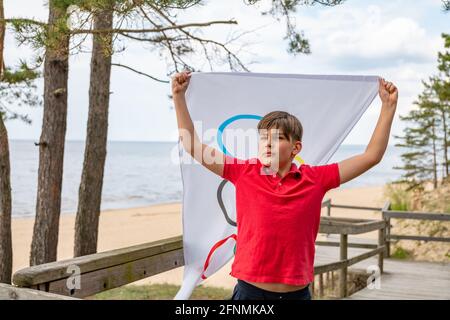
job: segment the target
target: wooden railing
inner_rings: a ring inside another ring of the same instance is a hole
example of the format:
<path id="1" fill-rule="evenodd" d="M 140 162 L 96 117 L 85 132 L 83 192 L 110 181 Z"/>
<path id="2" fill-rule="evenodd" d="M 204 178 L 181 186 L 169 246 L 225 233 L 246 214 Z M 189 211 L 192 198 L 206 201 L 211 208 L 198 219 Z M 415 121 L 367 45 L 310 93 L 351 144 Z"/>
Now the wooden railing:
<path id="1" fill-rule="evenodd" d="M 438 237 L 418 235 L 414 235 L 392 234 L 391 230 L 393 226 L 391 223 L 391 219 L 404 219 L 417 220 L 440 221 L 450 221 L 450 213 L 437 213 L 429 212 L 407 211 L 403 211 L 391 210 L 391 205 L 390 201 L 387 201 L 382 208 L 376 207 L 355 206 L 332 204 L 331 199 L 327 199 L 322 203 L 322 207 L 327 207 L 327 216 L 331 217 L 331 208 L 337 208 L 361 210 L 378 211 L 381 213 L 381 217 L 386 223 L 386 233 L 385 237 L 386 247 L 385 257 L 390 257 L 390 245 L 392 241 L 403 240 L 429 241 L 450 242 L 450 237 Z"/>
<path id="2" fill-rule="evenodd" d="M 17 271 L 13 276 L 13 282 L 16 286 L 29 288 L 71 297 L 83 298 L 91 295 L 137 281 L 184 265 L 182 236 L 170 238 L 139 245 L 87 255 L 75 258 L 33 266 Z"/>
<path id="3" fill-rule="evenodd" d="M 368 258 L 378 255 L 378 266 L 381 274 L 383 271 L 384 253 L 386 249 L 385 238 L 386 223 L 382 220 L 358 219 L 330 217 L 322 217 L 319 230 L 320 233 L 333 234 L 340 234 L 340 242 L 326 241 L 316 241 L 316 245 L 329 246 L 339 246 L 339 261 L 323 265 L 315 265 L 314 269 L 315 275 L 319 275 L 319 296 L 323 296 L 323 274 L 331 271 L 339 271 L 339 297 L 343 298 L 348 295 L 347 280 L 348 267 Z M 360 234 L 369 232 L 378 230 L 378 244 L 360 243 L 348 243 L 348 234 Z M 371 249 L 371 250 L 350 258 L 348 256 L 348 247 Z"/>
<path id="4" fill-rule="evenodd" d="M 103 252 L 65 260 L 30 267 L 17 271 L 13 276 L 13 283 L 17 286 L 72 297 L 82 298 L 170 270 L 184 265 L 182 236 L 175 237 L 135 246 Z M 379 254 L 379 265 L 381 270 L 383 264 L 384 238 L 380 237 L 380 242 L 373 250 L 355 257 L 347 258 L 347 248 L 357 244 L 348 244 L 347 235 L 368 232 L 374 230 L 384 230 L 385 221 L 379 220 L 332 218 L 325 217 L 321 220 L 319 232 L 340 234 L 340 260 L 331 263 L 315 266 L 315 274 L 321 274 L 331 271 L 340 270 L 340 291 L 342 296 L 346 296 L 347 292 L 346 281 L 348 267 L 360 261 Z M 318 244 L 335 246 L 337 243 L 318 243 Z M 366 248 L 373 248 L 368 244 Z M 74 286 L 78 281 L 78 286 Z"/>
<path id="5" fill-rule="evenodd" d="M 387 247 L 386 256 L 389 257 L 390 255 L 390 245 L 392 240 L 410 240 L 427 241 L 450 242 L 450 237 L 438 237 L 418 235 L 410 235 L 392 234 L 391 230 L 393 227 L 391 223 L 391 219 L 404 219 L 417 220 L 440 221 L 450 221 L 450 213 L 438 213 L 420 212 L 402 211 L 390 210 L 391 205 L 388 201 L 382 209 L 382 217 L 386 224 L 386 243 Z"/>
<path id="6" fill-rule="evenodd" d="M 79 300 L 79 299 L 62 295 L 50 293 L 43 291 L 25 288 L 21 288 L 16 286 L 0 283 L 0 300 Z"/>
<path id="7" fill-rule="evenodd" d="M 376 207 L 360 206 L 346 205 L 332 204 L 331 198 L 328 198 L 328 199 L 322 202 L 322 208 L 325 207 L 327 207 L 327 216 L 331 216 L 331 208 L 351 209 L 363 210 L 374 211 L 380 211 L 380 213 L 383 209 L 384 208 Z"/>

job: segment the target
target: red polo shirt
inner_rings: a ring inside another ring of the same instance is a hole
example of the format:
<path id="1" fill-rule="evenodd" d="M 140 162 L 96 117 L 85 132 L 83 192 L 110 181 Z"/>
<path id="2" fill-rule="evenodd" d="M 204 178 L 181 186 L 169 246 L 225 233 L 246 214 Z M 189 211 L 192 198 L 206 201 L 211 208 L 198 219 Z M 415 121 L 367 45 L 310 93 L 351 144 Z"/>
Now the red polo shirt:
<path id="1" fill-rule="evenodd" d="M 324 194 L 330 189 L 338 187 L 341 183 L 337 163 L 314 166 L 303 164 L 298 168 L 295 163 L 291 164 L 290 170 L 285 177 L 281 178 L 277 175 L 260 174 L 264 167 L 257 157 L 245 160 L 226 156 L 222 177 L 234 184 L 236 192 L 236 210 L 237 232 L 236 251 L 230 274 L 236 278 L 256 282 L 284 283 L 294 285 L 305 285 L 313 281 L 314 271 L 315 242 L 319 227 L 321 207 Z"/>

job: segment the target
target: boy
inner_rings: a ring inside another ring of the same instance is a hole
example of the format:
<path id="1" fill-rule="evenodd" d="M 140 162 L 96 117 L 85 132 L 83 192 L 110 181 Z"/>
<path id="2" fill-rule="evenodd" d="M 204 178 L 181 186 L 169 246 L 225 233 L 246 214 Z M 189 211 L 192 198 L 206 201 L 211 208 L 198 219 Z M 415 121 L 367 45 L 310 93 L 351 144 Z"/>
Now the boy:
<path id="1" fill-rule="evenodd" d="M 172 90 L 180 136 L 184 149 L 201 164 L 211 171 L 234 184 L 236 188 L 237 234 L 236 252 L 230 274 L 238 280 L 233 292 L 232 300 L 257 299 L 310 299 L 309 284 L 313 279 L 315 243 L 320 221 L 321 202 L 326 192 L 360 175 L 381 161 L 387 146 L 398 99 L 398 91 L 395 85 L 379 78 L 379 95 L 382 102 L 381 112 L 375 129 L 365 152 L 336 163 L 314 166 L 303 164 L 298 168 L 292 160 L 301 151 L 303 130 L 301 123 L 296 117 L 286 112 L 278 111 L 271 112 L 263 117 L 258 124 L 258 158 L 240 161 L 200 142 L 186 105 L 185 94 L 191 75 L 188 70 L 172 76 Z"/>

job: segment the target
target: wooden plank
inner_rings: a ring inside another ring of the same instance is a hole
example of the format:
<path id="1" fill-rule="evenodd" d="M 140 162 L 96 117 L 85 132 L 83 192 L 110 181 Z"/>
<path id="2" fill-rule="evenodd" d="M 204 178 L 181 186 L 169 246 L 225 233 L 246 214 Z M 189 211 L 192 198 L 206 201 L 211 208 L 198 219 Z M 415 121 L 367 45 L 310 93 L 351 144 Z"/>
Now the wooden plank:
<path id="1" fill-rule="evenodd" d="M 102 252 L 70 259 L 63 260 L 25 268 L 16 272 L 13 276 L 13 283 L 22 287 L 30 287 L 37 284 L 68 278 L 73 273 L 68 273 L 69 268 L 75 266 L 79 267 L 82 274 L 85 273 L 127 263 L 133 261 L 170 251 L 183 248 L 182 235 L 170 238 L 164 239 L 139 245 Z"/>
<path id="2" fill-rule="evenodd" d="M 440 237 L 419 236 L 403 235 L 395 235 L 391 234 L 388 238 L 390 240 L 402 240 L 400 239 L 407 240 L 427 241 L 447 242 L 450 242 L 450 238 Z"/>
<path id="3" fill-rule="evenodd" d="M 346 260 L 348 261 L 347 265 L 350 266 L 368 258 L 369 258 L 383 252 L 385 250 L 385 246 L 383 246 L 359 255 Z"/>
<path id="4" fill-rule="evenodd" d="M 355 293 L 346 299 L 394 299 L 398 300 L 407 299 L 419 300 L 434 299 L 450 300 L 450 263 L 441 263 L 412 261 L 408 261 L 393 259 L 384 259 L 384 266 L 385 271 L 381 276 L 380 289 L 372 289 L 366 288 Z M 371 264 L 374 259 L 367 259 L 360 263 Z"/>
<path id="5" fill-rule="evenodd" d="M 370 244 L 377 245 L 378 241 L 374 238 L 363 238 L 359 236 L 348 235 L 348 242 L 359 244 Z M 331 240 L 339 242 L 340 240 L 340 235 L 338 234 L 332 234 L 330 235 L 326 235 L 326 239 L 329 240 Z"/>
<path id="6" fill-rule="evenodd" d="M 380 211 L 383 209 L 379 207 L 373 207 L 361 206 L 343 205 L 331 204 L 331 207 L 334 208 L 352 209 L 361 210 L 379 211 Z"/>
<path id="7" fill-rule="evenodd" d="M 171 251 L 119 265 L 82 274 L 80 278 L 80 289 L 69 289 L 67 285 L 67 279 L 62 279 L 54 281 L 48 283 L 48 291 L 57 294 L 81 298 L 128 284 L 144 278 L 152 276 L 184 265 L 183 250 L 180 249 Z"/>
<path id="8" fill-rule="evenodd" d="M 353 248 L 358 248 L 373 249 L 379 247 L 375 244 L 356 243 L 348 243 L 348 247 Z M 339 247 L 340 243 L 339 242 L 331 241 L 316 241 L 315 243 L 316 245 L 325 246 Z"/>
<path id="9" fill-rule="evenodd" d="M 314 273 L 315 275 L 320 274 L 326 272 L 342 269 L 341 268 L 347 265 L 347 261 L 336 261 L 338 262 L 334 262 L 325 264 L 319 264 L 314 266 Z"/>
<path id="10" fill-rule="evenodd" d="M 336 224 L 337 225 L 341 223 L 350 223 L 354 224 L 364 222 L 369 222 L 376 221 L 373 219 L 353 218 L 345 217 L 329 217 L 323 216 L 320 218 L 324 219 L 320 221 L 329 221 Z"/>
<path id="11" fill-rule="evenodd" d="M 320 221 L 319 232 L 322 233 L 333 234 L 331 233 L 344 234 L 358 234 L 365 233 L 383 228 L 385 225 L 385 221 L 381 220 L 358 219 L 346 218 L 327 217 L 323 216 Z"/>
<path id="12" fill-rule="evenodd" d="M 385 216 L 392 218 L 410 219 L 417 220 L 433 220 L 446 221 L 450 221 L 450 214 L 448 213 L 434 213 L 418 212 L 396 211 L 389 210 L 384 212 Z"/>
<path id="13" fill-rule="evenodd" d="M 80 300 L 75 298 L 49 293 L 42 291 L 26 288 L 22 288 L 2 283 L 0 283 L 0 300 Z"/>

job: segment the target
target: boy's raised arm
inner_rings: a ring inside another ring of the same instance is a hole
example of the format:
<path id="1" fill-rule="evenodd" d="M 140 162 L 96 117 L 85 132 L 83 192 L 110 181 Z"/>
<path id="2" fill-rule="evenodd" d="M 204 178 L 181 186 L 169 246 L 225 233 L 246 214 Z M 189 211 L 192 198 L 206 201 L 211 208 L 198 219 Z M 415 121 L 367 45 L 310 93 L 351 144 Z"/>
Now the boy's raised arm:
<path id="1" fill-rule="evenodd" d="M 387 146 L 390 134 L 390 131 L 397 104 L 398 96 L 398 91 L 395 85 L 380 78 L 379 81 L 379 95 L 382 102 L 382 107 L 378 121 L 369 143 L 364 153 L 346 159 L 338 163 L 339 167 L 340 181 L 341 184 L 353 179 L 371 168 L 381 161 Z"/>
<path id="2" fill-rule="evenodd" d="M 222 177 L 225 158 L 224 154 L 218 150 L 214 148 L 202 143 L 198 137 L 188 110 L 185 98 L 185 93 L 189 84 L 191 75 L 189 71 L 185 71 L 175 74 L 172 78 L 172 91 L 178 125 L 179 135 L 184 149 L 197 161 L 211 171 Z"/>

